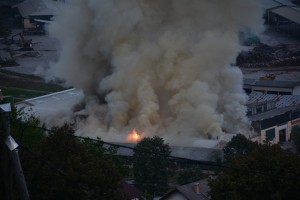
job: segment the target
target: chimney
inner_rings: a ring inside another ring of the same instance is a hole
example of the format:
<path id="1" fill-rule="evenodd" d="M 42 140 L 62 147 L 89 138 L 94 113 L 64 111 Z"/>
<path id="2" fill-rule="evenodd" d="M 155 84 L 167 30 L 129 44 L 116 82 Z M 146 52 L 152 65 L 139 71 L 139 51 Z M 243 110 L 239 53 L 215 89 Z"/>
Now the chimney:
<path id="1" fill-rule="evenodd" d="M 200 185 L 197 181 L 195 184 L 194 182 L 194 188 L 193 186 L 194 191 L 196 194 L 200 194 Z"/>

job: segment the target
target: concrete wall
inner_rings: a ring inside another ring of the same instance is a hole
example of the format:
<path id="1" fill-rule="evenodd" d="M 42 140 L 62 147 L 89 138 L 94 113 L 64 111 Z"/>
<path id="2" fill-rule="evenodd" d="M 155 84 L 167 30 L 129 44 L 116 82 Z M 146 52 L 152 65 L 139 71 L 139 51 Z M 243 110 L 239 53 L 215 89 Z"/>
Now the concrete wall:
<path id="1" fill-rule="evenodd" d="M 300 86 L 295 86 L 293 90 L 292 96 L 293 95 L 300 95 Z"/>
<path id="2" fill-rule="evenodd" d="M 293 89 L 291 88 L 287 88 L 271 87 L 256 86 L 252 86 L 252 91 L 269 91 L 284 92 L 288 92 L 292 93 L 293 91 Z"/>
<path id="3" fill-rule="evenodd" d="M 266 133 L 268 130 L 275 129 L 275 138 L 269 143 L 276 144 L 280 142 L 280 132 L 285 132 L 285 141 L 289 141 L 290 140 L 292 125 L 292 121 L 289 121 L 287 123 L 279 126 L 277 125 L 272 127 L 266 128 L 268 129 L 261 130 L 260 141 L 262 142 L 266 140 Z M 296 123 L 300 124 L 300 118 L 298 119 L 293 121 L 298 122 Z"/>
<path id="4" fill-rule="evenodd" d="M 36 28 L 36 24 L 35 23 L 31 23 L 30 20 L 30 18 L 28 17 L 24 17 L 23 20 L 23 25 L 25 29 Z"/>

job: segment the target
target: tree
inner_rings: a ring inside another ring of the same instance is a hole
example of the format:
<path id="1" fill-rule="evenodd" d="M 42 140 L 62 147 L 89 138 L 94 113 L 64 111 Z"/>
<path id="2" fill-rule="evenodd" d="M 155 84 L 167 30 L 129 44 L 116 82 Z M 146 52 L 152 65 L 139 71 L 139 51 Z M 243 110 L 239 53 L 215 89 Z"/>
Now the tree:
<path id="1" fill-rule="evenodd" d="M 121 177 L 125 177 L 129 175 L 129 167 L 124 164 L 124 160 L 118 155 L 117 154 L 117 147 L 111 146 L 107 148 L 104 148 L 103 145 L 102 140 L 98 139 L 98 141 L 87 139 L 85 140 L 83 140 L 82 143 L 84 145 L 87 152 L 89 154 L 97 159 L 99 159 L 99 157 L 102 159 L 108 160 L 114 163 L 114 164 L 117 168 L 118 172 L 123 176 Z"/>
<path id="2" fill-rule="evenodd" d="M 152 195 L 162 194 L 168 189 L 168 185 L 169 171 L 170 162 L 167 156 L 169 156 L 171 152 L 168 144 L 164 144 L 164 140 L 161 138 L 156 136 L 152 138 L 143 138 L 135 147 L 133 158 L 133 171 L 135 179 L 136 185 L 143 191 Z"/>
<path id="3" fill-rule="evenodd" d="M 180 185 L 182 185 L 197 181 L 203 178 L 204 176 L 201 168 L 196 166 L 195 167 L 185 168 L 186 169 L 181 169 L 178 174 L 177 181 Z"/>
<path id="4" fill-rule="evenodd" d="M 111 160 L 105 159 L 103 155 L 95 156 L 89 153 L 88 152 L 83 143 L 73 136 L 73 129 L 70 125 L 66 124 L 62 127 L 58 128 L 56 127 L 52 129 L 52 133 L 43 141 L 40 149 L 35 153 L 44 160 L 42 161 L 31 155 L 24 155 L 22 160 L 24 164 L 24 171 L 28 184 L 28 186 L 32 199 L 48 200 L 61 199 L 122 199 L 116 191 L 117 191 L 121 177 L 115 165 Z"/>
<path id="5" fill-rule="evenodd" d="M 300 153 L 300 128 L 299 126 L 295 126 L 292 128 L 291 135 L 291 139 L 294 143 L 295 146 L 298 153 L 299 155 Z"/>
<path id="6" fill-rule="evenodd" d="M 37 150 L 40 146 L 42 142 L 46 137 L 46 135 L 43 130 L 34 128 L 32 127 L 40 125 L 40 121 L 33 115 L 25 114 L 22 110 L 18 110 L 12 106 L 12 111 L 10 114 L 10 130 L 12 137 L 16 140 L 18 144 L 26 144 L 30 149 Z M 18 188 L 15 180 L 13 176 L 9 176 L 12 175 L 12 165 L 9 170 L 5 170 L 4 166 L 5 167 L 9 161 L 8 157 L 4 155 L 7 153 L 3 150 L 7 148 L 1 141 L 0 146 L 0 168 L 4 168 L 0 170 L 0 199 L 5 199 L 10 192 L 5 188 L 6 182 L 10 182 L 9 186 L 13 191 L 13 199 L 21 199 Z M 32 161 L 32 158 L 28 158 L 21 149 L 19 146 L 19 154 L 21 161 L 25 160 L 29 162 Z M 0 122 L 0 133 L 3 131 Z M 22 161 L 21 163 L 24 170 L 24 166 Z M 11 180 L 11 182 L 7 180 Z M 26 180 L 26 175 L 25 178 Z"/>
<path id="7" fill-rule="evenodd" d="M 45 133 L 43 129 L 39 128 L 41 124 L 39 119 L 33 115 L 29 115 L 24 112 L 13 107 L 11 115 L 11 131 L 13 136 L 22 148 L 19 147 L 20 158 L 31 199 L 51 200 L 52 199 L 125 199 L 118 194 L 118 189 L 121 178 L 120 171 L 124 170 L 120 159 L 115 154 L 117 149 L 111 148 L 105 149 L 102 143 L 100 142 L 76 138 L 73 134 L 74 130 L 72 124 L 66 124 L 61 127 L 53 127 L 50 132 Z M 4 199 L 5 192 L 4 185 L 6 180 L 0 178 L 0 199 Z M 20 198 L 15 184 L 13 184 L 14 198 L 19 199 Z M 3 157 L 1 154 L 0 159 L 0 166 L 3 167 Z"/>
<path id="8" fill-rule="evenodd" d="M 9 26 L 6 22 L 6 20 L 3 16 L 3 15 L 0 14 L 0 36 L 2 36 L 7 37 L 11 32 L 11 30 Z"/>
<path id="9" fill-rule="evenodd" d="M 23 109 L 18 110 L 14 107 L 12 108 L 11 119 L 11 131 L 14 137 L 17 141 L 22 143 L 26 145 L 28 147 L 34 150 L 40 148 L 40 144 L 41 145 L 43 140 L 46 139 L 46 135 L 43 129 L 37 128 L 35 128 L 41 126 L 41 122 L 40 121 L 35 115 L 31 113 L 32 114 L 25 113 Z"/>
<path id="10" fill-rule="evenodd" d="M 246 156 L 238 156 L 227 165 L 230 167 L 224 169 L 217 177 L 217 178 L 210 181 L 209 185 L 211 189 L 210 194 L 212 199 L 216 200 L 221 199 L 239 200 L 270 199 L 299 199 L 300 193 L 300 158 L 291 152 L 286 151 L 275 145 L 272 146 L 268 145 L 259 146 Z"/>
<path id="11" fill-rule="evenodd" d="M 225 162 L 229 162 L 237 156 L 240 155 L 247 155 L 252 152 L 256 147 L 257 149 L 258 144 L 247 139 L 244 135 L 238 134 L 232 138 L 230 142 L 223 148 Z"/>

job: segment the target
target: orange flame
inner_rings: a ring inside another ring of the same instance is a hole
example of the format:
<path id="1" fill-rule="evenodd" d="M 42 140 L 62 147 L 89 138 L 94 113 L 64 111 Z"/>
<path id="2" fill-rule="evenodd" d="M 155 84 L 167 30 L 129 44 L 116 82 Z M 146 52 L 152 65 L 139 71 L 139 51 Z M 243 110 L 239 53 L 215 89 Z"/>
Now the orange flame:
<path id="1" fill-rule="evenodd" d="M 128 136 L 128 138 L 127 136 L 128 141 L 133 142 L 138 142 L 141 138 L 142 133 L 139 133 L 135 130 L 137 129 L 133 129 L 133 130 Z"/>

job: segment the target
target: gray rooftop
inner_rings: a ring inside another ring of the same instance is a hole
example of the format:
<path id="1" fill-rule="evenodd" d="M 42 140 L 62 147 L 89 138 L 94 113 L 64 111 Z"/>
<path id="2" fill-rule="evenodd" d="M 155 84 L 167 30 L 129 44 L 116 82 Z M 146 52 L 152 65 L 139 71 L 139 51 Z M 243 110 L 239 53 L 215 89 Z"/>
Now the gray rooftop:
<path id="1" fill-rule="evenodd" d="M 247 104 L 248 106 L 270 102 L 276 102 L 275 107 L 275 109 L 269 111 L 254 115 L 248 117 L 252 121 L 254 121 L 261 120 L 277 116 L 285 113 L 286 112 L 300 108 L 300 95 L 282 95 L 268 94 L 264 94 L 260 92 L 252 92 L 249 96 L 249 98 Z"/>
<path id="2" fill-rule="evenodd" d="M 193 160 L 208 161 L 215 161 L 218 156 L 221 157 L 222 155 L 222 149 L 213 148 L 193 147 L 192 147 L 191 147 L 170 146 L 171 148 L 171 155 L 173 156 L 191 159 Z M 118 149 L 118 155 L 127 156 L 132 156 L 133 154 L 133 150 L 131 149 L 121 147 L 119 148 Z M 133 143 L 121 143 L 123 144 L 118 143 L 123 146 L 127 146 L 131 148 L 132 148 L 136 145 Z"/>
<path id="3" fill-rule="evenodd" d="M 25 1 L 21 3 L 14 6 L 12 7 L 17 7 L 19 11 L 23 17 L 28 16 L 37 16 L 52 15 L 56 15 L 60 12 L 58 11 L 61 10 L 63 3 L 59 1 L 47 0 L 25 0 Z"/>
<path id="4" fill-rule="evenodd" d="M 173 190 L 164 196 L 162 199 L 168 199 L 169 196 L 173 193 L 177 191 L 183 195 L 183 196 L 189 200 L 206 200 L 210 199 L 208 195 L 208 193 L 210 189 L 208 185 L 208 178 L 207 178 L 195 182 L 180 186 L 177 186 L 176 189 Z M 200 188 L 200 192 L 198 195 L 193 189 L 195 183 L 199 184 Z"/>
<path id="5" fill-rule="evenodd" d="M 257 104 L 269 102 L 276 102 L 276 108 L 280 108 L 294 106 L 300 105 L 300 95 L 282 95 L 270 94 L 266 94 L 259 92 L 251 92 L 253 93 L 249 94 L 249 98 L 247 104 L 248 105 Z"/>
<path id="6" fill-rule="evenodd" d="M 300 105 L 296 105 L 298 106 L 282 107 L 284 108 L 274 109 L 269 111 L 254 115 L 250 116 L 248 116 L 249 120 L 251 121 L 255 121 L 271 118 L 285 113 L 292 110 L 299 109 L 300 107 Z"/>
<path id="7" fill-rule="evenodd" d="M 273 0 L 263 0 L 262 3 L 263 10 L 264 9 L 266 10 L 279 6 L 283 5 L 282 4 Z"/>
<path id="8" fill-rule="evenodd" d="M 244 79 L 244 86 L 251 86 L 268 87 L 286 88 L 294 88 L 296 86 L 300 86 L 300 82 L 298 81 L 284 81 L 270 80 L 266 80 L 248 79 Z"/>

